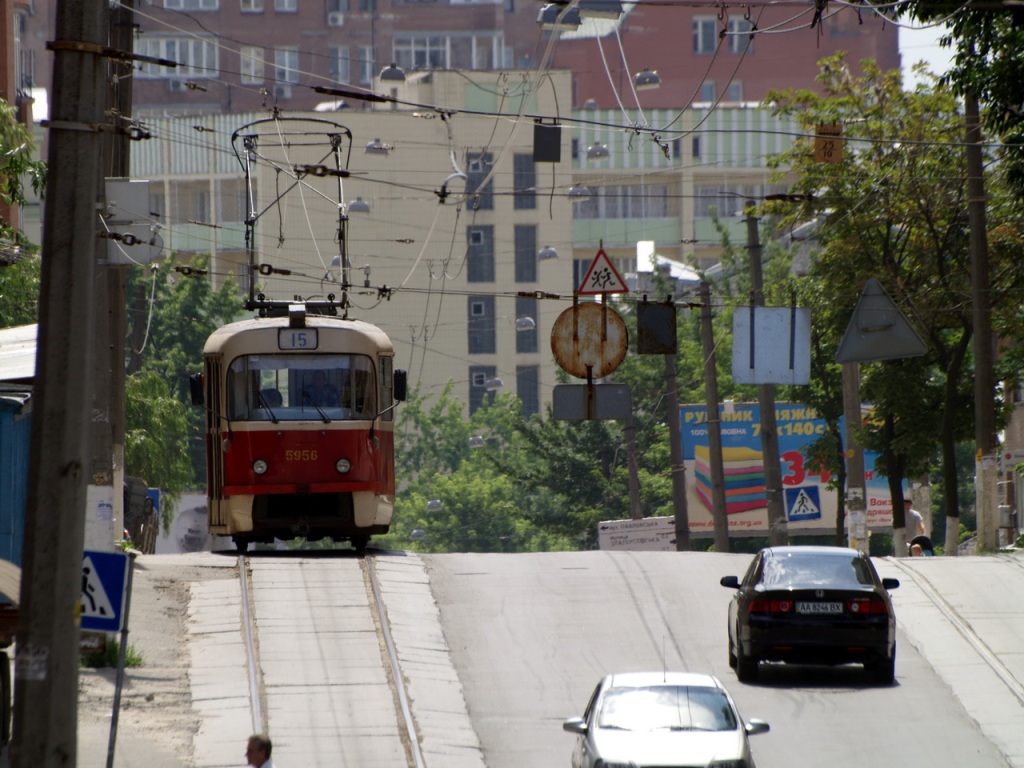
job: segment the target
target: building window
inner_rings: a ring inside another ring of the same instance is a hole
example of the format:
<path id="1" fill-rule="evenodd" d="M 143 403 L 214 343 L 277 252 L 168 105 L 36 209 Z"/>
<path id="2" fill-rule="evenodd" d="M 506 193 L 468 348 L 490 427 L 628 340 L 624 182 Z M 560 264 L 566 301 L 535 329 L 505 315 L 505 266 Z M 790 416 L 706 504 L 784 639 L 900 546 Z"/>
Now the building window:
<path id="1" fill-rule="evenodd" d="M 215 11 L 219 9 L 219 0 L 164 0 L 164 6 L 166 9 L 179 10 L 192 10 Z"/>
<path id="2" fill-rule="evenodd" d="M 139 77 L 169 77 L 168 72 L 173 72 L 173 79 L 184 79 L 190 77 L 217 78 L 219 69 L 218 58 L 218 47 L 212 39 L 189 37 L 166 37 L 144 36 L 137 42 L 137 52 L 146 57 L 169 59 L 177 62 L 178 66 L 171 70 L 152 63 L 140 63 Z"/>
<path id="3" fill-rule="evenodd" d="M 590 198 L 574 206 L 574 219 L 628 219 L 663 218 L 669 215 L 668 196 L 668 187 L 664 185 L 620 185 L 592 188 Z"/>
<path id="4" fill-rule="evenodd" d="M 240 79 L 243 84 L 257 84 L 264 82 L 264 49 L 260 47 L 244 46 L 240 50 Z"/>
<path id="5" fill-rule="evenodd" d="M 351 79 L 349 50 L 348 46 L 329 47 L 329 73 L 333 82 L 340 83 L 349 83 Z"/>
<path id="6" fill-rule="evenodd" d="M 753 41 L 751 37 L 751 32 L 753 28 L 753 24 L 750 20 L 743 18 L 735 18 L 729 20 L 727 28 L 728 32 L 729 52 L 733 54 L 753 53 Z"/>
<path id="7" fill-rule="evenodd" d="M 276 12 L 297 12 L 298 8 L 298 0 L 274 0 L 274 8 Z"/>
<path id="8" fill-rule="evenodd" d="M 217 223 L 234 222 L 244 222 L 246 217 L 246 190 L 244 181 L 240 179 L 222 179 L 217 182 Z"/>
<path id="9" fill-rule="evenodd" d="M 696 54 L 711 54 L 715 52 L 718 43 L 717 16 L 696 16 L 693 20 L 693 52 Z"/>
<path id="10" fill-rule="evenodd" d="M 539 366 L 532 365 L 516 367 L 516 379 L 517 395 L 521 401 L 523 417 L 527 417 L 540 412 L 539 384 Z"/>
<path id="11" fill-rule="evenodd" d="M 521 210 L 536 209 L 536 169 L 532 154 L 517 153 L 513 157 L 514 209 Z"/>
<path id="12" fill-rule="evenodd" d="M 405 35 L 395 34 L 393 45 L 394 60 L 401 67 L 408 70 L 417 69 L 448 69 L 448 50 L 446 37 L 439 35 Z"/>
<path id="13" fill-rule="evenodd" d="M 537 229 L 535 225 L 516 225 L 514 229 L 515 249 L 515 283 L 533 283 L 537 281 Z"/>
<path id="14" fill-rule="evenodd" d="M 297 83 L 299 74 L 299 50 L 297 46 L 282 47 L 275 48 L 274 52 L 275 60 L 275 80 L 280 83 Z"/>
<path id="15" fill-rule="evenodd" d="M 240 0 L 240 10 L 244 13 L 249 13 L 264 12 L 264 0 Z"/>
<path id="16" fill-rule="evenodd" d="M 482 182 L 488 176 L 493 165 L 493 159 L 491 153 L 477 153 L 469 152 L 466 160 L 467 174 L 466 193 L 472 196 L 469 202 L 470 210 L 493 210 L 494 206 L 493 195 L 493 178 L 489 179 L 486 185 L 481 187 Z"/>
<path id="17" fill-rule="evenodd" d="M 477 297 L 468 297 L 468 354 L 494 354 L 496 350 L 495 305 L 495 300 L 493 296 Z M 477 311 L 481 314 L 473 314 Z"/>
<path id="18" fill-rule="evenodd" d="M 716 86 L 714 81 L 705 80 L 701 83 L 700 90 L 700 101 L 705 102 L 712 103 L 716 101 Z"/>
<path id="19" fill-rule="evenodd" d="M 495 282 L 495 267 L 493 226 L 476 226 L 467 228 L 467 282 Z"/>
<path id="20" fill-rule="evenodd" d="M 495 366 L 469 366 L 469 414 L 473 413 L 485 403 L 493 404 L 496 392 L 487 390 L 486 385 L 487 380 L 494 378 L 497 372 Z"/>
<path id="21" fill-rule="evenodd" d="M 376 0 L 358 0 L 358 10 L 361 12 L 372 12 L 376 10 Z"/>
<path id="22" fill-rule="evenodd" d="M 743 92 L 742 81 L 734 81 L 736 80 L 730 82 L 727 88 L 726 100 L 732 102 L 743 102 Z"/>
<path id="23" fill-rule="evenodd" d="M 350 8 L 350 4 L 349 0 L 328 0 L 328 13 L 341 13 L 348 12 Z"/>
<path id="24" fill-rule="evenodd" d="M 359 51 L 359 84 L 365 85 L 372 83 L 375 74 L 374 67 L 376 59 L 375 48 L 371 46 L 360 46 Z"/>
<path id="25" fill-rule="evenodd" d="M 694 211 L 695 217 L 710 217 L 714 215 L 721 217 L 729 217 L 741 215 L 748 200 L 759 200 L 770 194 L 780 194 L 788 191 L 786 185 L 776 184 L 719 184 L 711 186 L 696 186 L 694 191 L 696 196 Z"/>
<path id="26" fill-rule="evenodd" d="M 535 324 L 533 328 L 521 330 L 517 327 L 516 332 L 516 353 L 521 354 L 537 353 L 538 349 L 538 333 L 536 325 L 538 308 L 537 298 L 529 297 L 516 297 L 516 321 L 523 317 L 533 319 Z"/>

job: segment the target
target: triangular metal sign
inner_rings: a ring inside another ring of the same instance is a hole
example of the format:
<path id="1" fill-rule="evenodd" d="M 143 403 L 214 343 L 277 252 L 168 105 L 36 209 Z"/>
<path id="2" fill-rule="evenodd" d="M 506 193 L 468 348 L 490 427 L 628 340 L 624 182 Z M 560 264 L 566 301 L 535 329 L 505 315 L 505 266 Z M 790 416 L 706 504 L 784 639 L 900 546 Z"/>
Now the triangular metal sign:
<path id="1" fill-rule="evenodd" d="M 630 290 L 604 250 L 600 248 L 577 289 L 577 294 L 588 295 L 597 295 L 605 293 L 626 293 Z"/>
<path id="2" fill-rule="evenodd" d="M 927 345 L 876 279 L 870 278 L 864 288 L 840 345 L 835 359 L 837 363 L 865 362 L 921 356 L 927 352 Z"/>

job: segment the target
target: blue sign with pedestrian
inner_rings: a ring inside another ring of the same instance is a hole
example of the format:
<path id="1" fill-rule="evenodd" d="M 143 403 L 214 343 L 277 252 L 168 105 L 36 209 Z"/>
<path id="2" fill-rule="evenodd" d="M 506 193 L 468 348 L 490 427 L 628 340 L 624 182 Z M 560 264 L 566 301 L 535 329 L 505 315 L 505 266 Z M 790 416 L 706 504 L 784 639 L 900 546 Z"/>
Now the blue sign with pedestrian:
<path id="1" fill-rule="evenodd" d="M 80 627 L 84 630 L 107 632 L 117 632 L 121 630 L 124 611 L 129 563 L 129 556 L 125 553 L 118 553 L 91 551 L 85 551 L 83 555 Z"/>
<path id="2" fill-rule="evenodd" d="M 785 488 L 787 518 L 789 521 L 816 520 L 821 520 L 821 507 L 818 486 L 804 486 L 795 488 Z"/>

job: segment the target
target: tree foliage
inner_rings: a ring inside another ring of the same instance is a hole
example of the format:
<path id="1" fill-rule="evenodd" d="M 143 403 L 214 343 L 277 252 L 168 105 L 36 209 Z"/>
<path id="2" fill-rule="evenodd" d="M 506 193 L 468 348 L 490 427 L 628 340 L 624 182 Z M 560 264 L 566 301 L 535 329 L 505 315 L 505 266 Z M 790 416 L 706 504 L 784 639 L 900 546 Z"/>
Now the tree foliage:
<path id="1" fill-rule="evenodd" d="M 0 98 L 0 201 L 9 206 L 23 204 L 25 200 L 25 186 L 26 180 L 37 194 L 42 194 L 46 181 L 45 164 L 32 158 L 35 148 L 31 134 L 26 126 L 18 121 L 15 108 Z M 16 251 L 27 243 L 22 232 L 0 215 L 0 265 L 17 259 Z"/>
<path id="2" fill-rule="evenodd" d="M 844 153 L 842 163 L 815 163 L 808 140 L 775 159 L 778 167 L 799 173 L 793 190 L 800 205 L 774 204 L 768 208 L 782 214 L 784 225 L 817 220 L 819 246 L 803 294 L 813 308 L 821 352 L 833 356 L 867 278 L 876 278 L 923 335 L 929 348 L 925 357 L 862 364 L 862 400 L 875 404 L 875 415 L 859 432 L 860 443 L 881 455 L 877 470 L 887 476 L 894 501 L 901 501 L 903 479 L 925 473 L 938 457 L 943 473 L 947 516 L 956 517 L 959 509 L 955 444 L 973 434 L 971 280 L 965 192 L 966 163 L 962 146 L 962 118 L 954 91 L 937 82 L 913 92 L 903 91 L 898 72 L 883 72 L 870 62 L 862 62 L 864 75 L 851 78 L 840 55 L 822 61 L 823 95 L 807 91 L 773 92 L 768 97 L 777 113 L 796 117 L 810 136 L 819 124 L 838 123 L 844 125 Z M 1012 246 L 992 248 L 994 328 L 1013 333 L 1017 313 L 1013 299 L 1024 277 Z M 995 201 L 1001 198 L 1000 176 L 991 173 L 987 188 Z M 1009 243 L 1019 240 L 1016 227 L 1004 222 Z M 901 527 L 902 508 L 898 502 L 894 511 L 895 525 Z"/>
<path id="3" fill-rule="evenodd" d="M 126 363 L 132 372 L 126 386 L 144 394 L 134 411 L 126 411 L 126 471 L 128 475 L 141 477 L 173 497 L 190 488 L 201 486 L 205 478 L 204 412 L 190 405 L 189 375 L 202 370 L 202 350 L 209 335 L 218 327 L 238 317 L 242 306 L 235 284 L 229 280 L 216 290 L 203 274 L 205 259 L 196 257 L 191 265 L 190 277 L 179 273 L 170 259 L 155 269 L 134 268 L 129 276 L 128 297 L 135 299 L 129 313 L 127 341 L 132 364 Z M 185 474 L 180 467 L 150 462 L 148 450 L 157 445 L 164 445 L 184 459 L 190 471 Z M 165 394 L 182 408 L 181 414 L 161 399 Z M 136 436 L 135 451 L 129 454 L 128 433 Z M 174 440 L 153 434 L 154 430 L 174 436 Z M 180 415 L 185 419 L 184 432 L 178 420 Z M 160 397 L 149 402 L 148 396 Z"/>

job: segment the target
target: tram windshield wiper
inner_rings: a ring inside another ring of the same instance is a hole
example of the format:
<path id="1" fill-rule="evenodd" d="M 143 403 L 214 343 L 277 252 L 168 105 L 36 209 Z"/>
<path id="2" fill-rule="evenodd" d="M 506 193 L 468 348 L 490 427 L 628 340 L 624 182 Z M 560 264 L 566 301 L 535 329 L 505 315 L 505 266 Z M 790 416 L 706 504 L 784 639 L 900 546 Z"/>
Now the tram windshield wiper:
<path id="1" fill-rule="evenodd" d="M 316 410 L 325 424 L 330 423 L 331 419 L 327 417 L 323 410 L 317 405 L 307 390 L 303 390 L 302 393 L 303 402 L 308 401 Z"/>
<path id="2" fill-rule="evenodd" d="M 265 408 L 270 416 L 272 423 L 278 423 L 279 419 L 274 412 L 261 391 L 257 391 L 257 396 L 263 408 Z"/>

